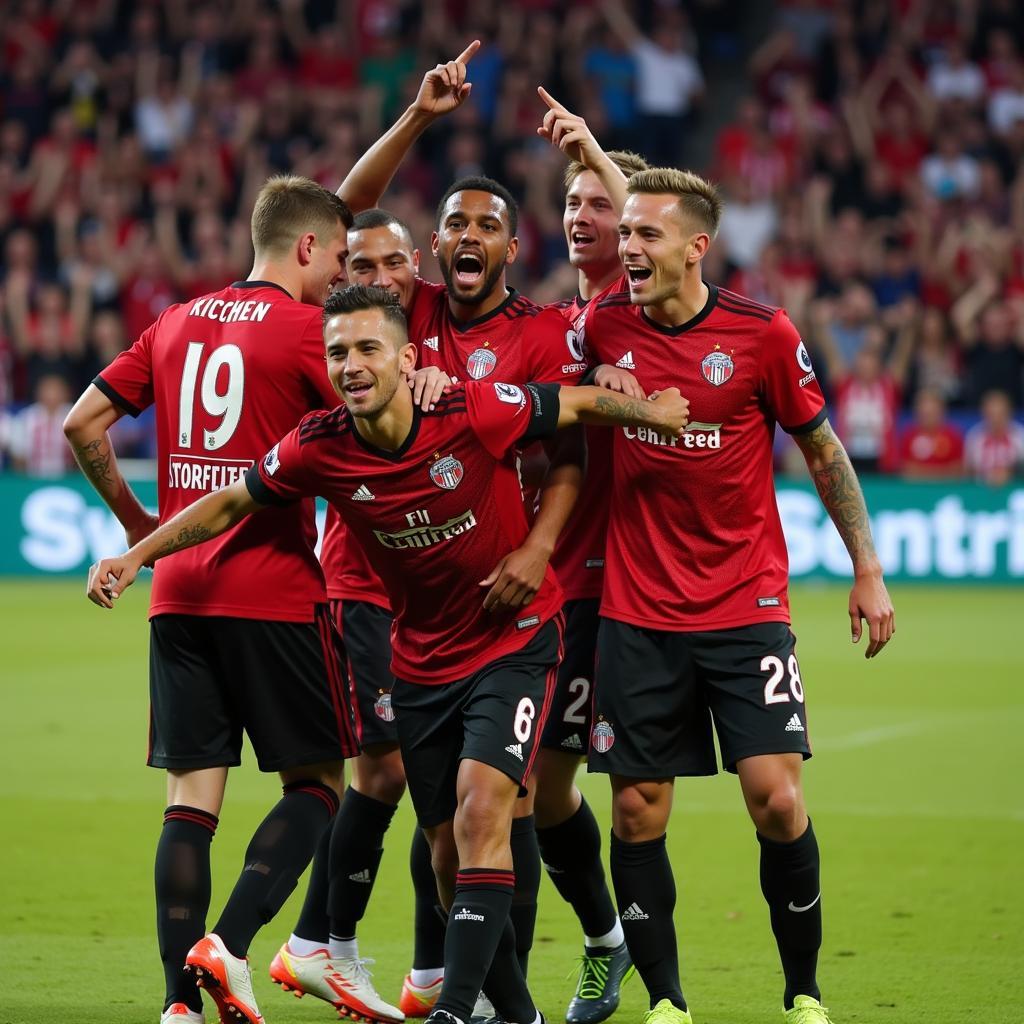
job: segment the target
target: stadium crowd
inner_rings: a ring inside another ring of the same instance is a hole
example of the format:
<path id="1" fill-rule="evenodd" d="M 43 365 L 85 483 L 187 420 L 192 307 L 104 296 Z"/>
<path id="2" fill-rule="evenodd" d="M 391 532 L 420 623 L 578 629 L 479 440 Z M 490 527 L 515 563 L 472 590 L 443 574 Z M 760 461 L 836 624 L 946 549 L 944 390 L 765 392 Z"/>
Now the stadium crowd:
<path id="1" fill-rule="evenodd" d="M 705 260 L 705 278 L 789 311 L 811 350 L 838 428 L 858 469 L 922 478 L 973 477 L 997 485 L 1024 471 L 1024 428 L 1013 418 L 1024 406 L 1024 8 L 1012 0 L 956 5 L 930 0 L 793 0 L 775 5 L 774 24 L 747 61 L 749 92 L 728 110 L 706 87 L 702 69 L 741 52 L 742 0 L 663 2 L 530 0 L 475 6 L 460 0 L 237 0 L 227 3 L 19 0 L 0 29 L 0 445 L 6 465 L 42 476 L 72 468 L 61 425 L 69 399 L 170 304 L 209 292 L 246 275 L 250 266 L 249 216 L 258 186 L 273 172 L 295 170 L 333 189 L 415 93 L 422 71 L 474 36 L 485 42 L 472 66 L 473 100 L 423 138 L 393 183 L 386 205 L 426 240 L 444 183 L 478 171 L 498 177 L 521 199 L 520 254 L 509 280 L 539 302 L 574 293 L 576 273 L 565 261 L 561 214 L 563 159 L 536 131 L 543 112 L 534 88 L 542 83 L 584 117 L 605 145 L 635 149 L 653 162 L 704 169 L 724 186 L 727 205 L 718 241 Z M 152 423 L 145 417 L 119 427 L 118 449 L 144 458 L 154 450 Z M 692 128 L 719 125 L 708 161 L 695 151 Z M 423 276 L 437 280 L 437 266 L 424 252 Z"/>

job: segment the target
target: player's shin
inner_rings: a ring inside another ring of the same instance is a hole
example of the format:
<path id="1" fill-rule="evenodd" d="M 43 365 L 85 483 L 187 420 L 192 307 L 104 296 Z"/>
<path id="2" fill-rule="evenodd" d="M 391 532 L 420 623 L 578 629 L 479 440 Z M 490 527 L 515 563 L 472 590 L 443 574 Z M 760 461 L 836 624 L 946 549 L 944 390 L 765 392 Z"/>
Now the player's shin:
<path id="1" fill-rule="evenodd" d="M 517 940 L 512 921 L 508 920 L 504 928 L 483 985 L 483 991 L 494 1007 L 497 1016 L 501 1021 L 530 1023 L 534 1020 L 536 1009 L 529 993 L 518 955 Z"/>
<path id="2" fill-rule="evenodd" d="M 783 1007 L 791 1009 L 796 995 L 804 995 L 821 999 L 816 977 L 817 960 L 822 938 L 822 924 L 819 851 L 812 825 L 808 819 L 807 829 L 797 840 L 788 843 L 776 842 L 758 834 L 760 849 L 760 877 L 762 892 L 769 907 L 772 929 L 777 942 L 786 982 Z"/>
<path id="3" fill-rule="evenodd" d="M 421 829 L 417 828 L 414 832 L 410 850 L 410 870 L 415 893 L 413 972 L 428 972 L 414 977 L 417 984 L 424 984 L 443 975 L 445 930 L 447 921 L 447 914 L 441 904 L 438 892 L 436 879 L 431 861 L 430 847 Z"/>
<path id="4" fill-rule="evenodd" d="M 532 947 L 537 913 L 537 901 L 541 877 L 541 857 L 536 836 L 534 815 L 513 818 L 510 837 L 515 884 L 510 915 L 515 934 L 515 951 L 523 976 L 527 975 L 529 954 Z M 506 1019 L 519 1020 L 518 1016 Z"/>
<path id="5" fill-rule="evenodd" d="M 625 842 L 612 833 L 610 849 L 610 866 L 622 925 L 630 955 L 649 992 L 651 1007 L 665 998 L 682 1010 L 686 1009 L 679 978 L 677 945 L 673 919 L 676 896 L 675 884 L 666 846 L 666 835 L 645 842 Z"/>
<path id="6" fill-rule="evenodd" d="M 193 1012 L 202 1012 L 202 1000 L 193 978 L 182 971 L 187 953 L 204 934 L 211 895 L 210 846 L 218 824 L 217 816 L 194 807 L 173 804 L 164 812 L 164 822 L 157 848 L 154 873 L 157 913 L 157 934 L 166 983 L 165 1009 L 174 1003 L 185 1003 Z"/>
<path id="7" fill-rule="evenodd" d="M 292 952 L 301 956 L 310 954 L 318 950 L 327 948 L 330 930 L 330 921 L 328 910 L 330 852 L 332 826 L 330 822 L 322 832 L 313 859 L 305 897 L 300 914 L 288 943 Z"/>

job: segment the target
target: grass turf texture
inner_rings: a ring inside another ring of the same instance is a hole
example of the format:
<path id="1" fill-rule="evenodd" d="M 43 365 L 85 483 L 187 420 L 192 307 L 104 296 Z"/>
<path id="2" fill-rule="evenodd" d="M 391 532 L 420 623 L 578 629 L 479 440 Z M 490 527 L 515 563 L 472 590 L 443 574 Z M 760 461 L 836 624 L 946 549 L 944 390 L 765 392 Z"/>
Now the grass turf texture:
<path id="1" fill-rule="evenodd" d="M 800 587 L 792 595 L 815 753 L 806 774 L 807 797 L 824 855 L 825 942 L 819 969 L 825 1002 L 841 1022 L 929 1022 L 954 1020 L 969 1009 L 971 1020 L 1008 1024 L 1024 1020 L 1024 886 L 1023 696 L 1021 688 L 1022 592 L 1008 589 L 906 587 L 895 591 L 899 637 L 879 659 L 868 664 L 848 639 L 844 589 Z M 164 803 L 163 774 L 145 768 L 147 636 L 144 587 L 131 591 L 113 614 L 88 606 L 79 581 L 0 583 L 0 617 L 4 622 L 0 873 L 5 897 L 0 901 L 0 1024 L 156 1022 L 162 1002 L 162 978 L 153 935 L 152 858 Z M 685 991 L 698 1024 L 745 1024 L 781 1020 L 781 976 L 757 880 L 757 848 L 733 777 L 681 782 L 668 838 L 679 890 L 677 914 Z M 362 952 L 376 957 L 375 980 L 383 996 L 396 1001 L 411 952 L 411 895 L 407 861 L 411 814 L 406 800 L 389 834 L 382 871 L 360 938 Z M 559 1022 L 574 984 L 568 977 L 581 942 L 568 910 L 545 879 L 531 969 L 532 990 L 549 1020 Z M 246 767 L 233 771 L 214 851 L 213 921 L 234 880 L 248 836 L 277 795 L 275 780 L 256 773 L 250 753 Z M 329 1006 L 307 997 L 300 1003 L 271 984 L 265 969 L 293 922 L 302 893 L 301 888 L 251 949 L 260 1007 L 271 1024 L 334 1019 Z M 640 981 L 628 984 L 617 1020 L 637 1021 L 647 1005 Z M 608 820 L 607 782 L 590 776 L 582 784 L 604 827 Z"/>

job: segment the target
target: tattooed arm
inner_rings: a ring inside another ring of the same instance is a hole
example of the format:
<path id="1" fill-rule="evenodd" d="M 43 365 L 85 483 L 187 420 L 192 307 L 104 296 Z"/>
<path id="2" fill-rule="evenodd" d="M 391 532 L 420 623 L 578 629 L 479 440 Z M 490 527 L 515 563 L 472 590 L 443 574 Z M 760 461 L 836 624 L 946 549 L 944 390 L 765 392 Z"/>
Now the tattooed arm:
<path id="1" fill-rule="evenodd" d="M 859 642 L 862 631 L 862 618 L 869 624 L 869 641 L 865 657 L 875 657 L 895 633 L 894 610 L 882 577 L 882 570 L 872 539 L 868 514 L 861 487 L 845 449 L 826 418 L 821 425 L 805 434 L 793 436 L 803 453 L 816 488 L 851 557 L 855 578 L 849 601 L 849 610 L 853 643 Z"/>
<path id="2" fill-rule="evenodd" d="M 670 436 L 681 435 L 688 421 L 688 400 L 681 397 L 677 388 L 671 388 L 652 395 L 650 399 L 637 399 L 596 386 L 562 387 L 559 393 L 558 429 L 578 423 L 597 425 L 650 427 Z"/>
<path id="3" fill-rule="evenodd" d="M 243 478 L 220 490 L 205 496 L 183 510 L 137 543 L 121 556 L 101 560 L 90 568 L 86 597 L 102 607 L 112 608 L 114 600 L 133 582 L 140 568 L 160 558 L 219 536 L 249 515 L 265 507 L 254 500 Z"/>
<path id="4" fill-rule="evenodd" d="M 71 410 L 64 422 L 64 432 L 82 472 L 125 529 L 126 535 L 130 544 L 142 539 L 158 525 L 158 518 L 148 513 L 121 474 L 107 430 L 124 414 L 94 385 L 90 385 Z"/>

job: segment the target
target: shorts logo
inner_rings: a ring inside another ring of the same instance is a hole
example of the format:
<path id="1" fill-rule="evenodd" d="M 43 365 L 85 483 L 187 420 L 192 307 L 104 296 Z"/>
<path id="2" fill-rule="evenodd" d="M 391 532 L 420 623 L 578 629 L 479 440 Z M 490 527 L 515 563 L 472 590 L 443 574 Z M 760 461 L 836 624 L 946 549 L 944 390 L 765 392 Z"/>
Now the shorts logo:
<path id="1" fill-rule="evenodd" d="M 268 476 L 273 476 L 280 467 L 279 452 L 279 443 L 267 454 L 264 460 L 264 469 Z"/>
<path id="2" fill-rule="evenodd" d="M 524 630 L 536 626 L 540 624 L 540 617 L 537 615 L 533 615 L 516 621 L 516 630 Z"/>
<path id="3" fill-rule="evenodd" d="M 506 746 L 505 751 L 516 757 L 521 762 L 524 760 L 522 746 L 520 743 L 516 743 Z"/>
<path id="4" fill-rule="evenodd" d="M 805 732 L 805 729 L 797 714 L 794 713 L 789 720 L 785 728 L 785 731 L 790 732 Z"/>
<path id="5" fill-rule="evenodd" d="M 578 734 L 573 734 L 562 741 L 561 746 L 562 748 L 575 751 L 582 751 L 583 748 L 581 740 Z"/>
<path id="6" fill-rule="evenodd" d="M 374 704 L 374 711 L 377 717 L 385 722 L 393 722 L 395 718 L 391 695 L 389 692 L 382 692 Z"/>
<path id="7" fill-rule="evenodd" d="M 492 350 L 485 348 L 478 348 L 471 353 L 467 361 L 467 371 L 472 379 L 477 380 L 487 377 L 494 369 L 498 359 Z"/>
<path id="8" fill-rule="evenodd" d="M 728 354 L 717 350 L 705 356 L 701 363 L 701 371 L 705 379 L 711 384 L 716 387 L 720 386 L 730 380 L 734 373 L 734 362 Z"/>
<path id="9" fill-rule="evenodd" d="M 474 913 L 465 908 L 463 908 L 454 914 L 454 920 L 471 921 L 481 922 L 485 921 L 485 915 Z"/>
<path id="10" fill-rule="evenodd" d="M 780 606 L 780 599 L 777 597 L 763 597 L 757 599 L 758 607 L 776 607 Z"/>
<path id="11" fill-rule="evenodd" d="M 433 463 L 430 468 L 430 477 L 434 484 L 442 489 L 453 490 L 459 485 L 464 475 L 464 468 L 462 463 L 452 455 L 448 455 Z"/>
<path id="12" fill-rule="evenodd" d="M 614 730 L 610 723 L 601 720 L 594 725 L 591 735 L 591 744 L 594 750 L 601 754 L 607 753 L 611 749 L 614 744 L 615 740 Z"/>
<path id="13" fill-rule="evenodd" d="M 493 386 L 499 401 L 521 407 L 525 405 L 525 396 L 522 390 L 518 386 L 502 383 L 495 383 Z"/>

